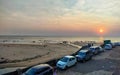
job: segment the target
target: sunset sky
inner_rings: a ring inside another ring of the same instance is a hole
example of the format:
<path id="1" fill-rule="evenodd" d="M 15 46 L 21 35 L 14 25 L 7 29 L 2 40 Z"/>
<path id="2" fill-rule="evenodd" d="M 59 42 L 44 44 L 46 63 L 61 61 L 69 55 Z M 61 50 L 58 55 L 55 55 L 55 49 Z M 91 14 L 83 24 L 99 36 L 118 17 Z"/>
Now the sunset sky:
<path id="1" fill-rule="evenodd" d="M 32 35 L 51 36 L 98 36 L 102 35 L 107 36 L 120 36 L 120 0 L 0 0 L 0 35 Z M 101 32 L 100 30 L 102 29 L 103 31 Z"/>

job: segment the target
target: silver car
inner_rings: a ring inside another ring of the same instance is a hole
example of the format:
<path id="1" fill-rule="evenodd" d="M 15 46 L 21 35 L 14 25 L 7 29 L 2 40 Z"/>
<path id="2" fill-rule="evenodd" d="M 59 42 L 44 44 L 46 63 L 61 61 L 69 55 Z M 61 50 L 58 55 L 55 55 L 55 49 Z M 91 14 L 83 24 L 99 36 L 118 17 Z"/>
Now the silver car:
<path id="1" fill-rule="evenodd" d="M 112 49 L 112 45 L 110 44 L 106 44 L 104 48 L 106 49 L 104 50 L 111 50 Z"/>
<path id="2" fill-rule="evenodd" d="M 61 69 L 65 69 L 76 64 L 77 62 L 77 61 L 76 57 L 72 56 L 71 56 L 67 55 L 69 56 L 65 56 L 57 62 L 56 66 Z"/>

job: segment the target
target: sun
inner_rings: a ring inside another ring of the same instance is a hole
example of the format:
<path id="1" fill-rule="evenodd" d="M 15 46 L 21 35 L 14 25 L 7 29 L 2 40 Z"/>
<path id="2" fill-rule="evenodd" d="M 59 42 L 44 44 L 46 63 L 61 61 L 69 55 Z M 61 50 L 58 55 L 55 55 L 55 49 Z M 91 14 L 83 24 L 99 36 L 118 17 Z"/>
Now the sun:
<path id="1" fill-rule="evenodd" d="M 99 29 L 99 32 L 102 33 L 105 31 L 103 29 Z"/>

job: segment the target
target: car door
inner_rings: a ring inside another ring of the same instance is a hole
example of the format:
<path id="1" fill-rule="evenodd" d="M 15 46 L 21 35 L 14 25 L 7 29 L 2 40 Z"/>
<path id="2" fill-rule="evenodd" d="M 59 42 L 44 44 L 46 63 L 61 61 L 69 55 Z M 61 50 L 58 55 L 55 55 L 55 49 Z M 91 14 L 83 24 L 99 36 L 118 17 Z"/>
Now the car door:
<path id="1" fill-rule="evenodd" d="M 100 52 L 100 48 L 99 47 L 95 48 L 99 51 L 97 52 Z"/>
<path id="2" fill-rule="evenodd" d="M 73 66 L 76 62 L 76 58 L 72 58 L 72 63 L 74 64 L 72 64 Z"/>
<path id="3" fill-rule="evenodd" d="M 93 55 L 93 54 L 90 50 L 88 54 L 89 58 L 90 59 Z"/>
<path id="4" fill-rule="evenodd" d="M 71 66 L 72 65 L 72 61 L 71 57 L 68 61 L 68 66 Z"/>
<path id="5" fill-rule="evenodd" d="M 85 59 L 88 60 L 89 58 L 89 51 L 87 52 L 86 53 Z"/>
<path id="6" fill-rule="evenodd" d="M 73 66 L 76 62 L 75 58 L 72 58 L 72 64 Z"/>
<path id="7" fill-rule="evenodd" d="M 99 51 L 97 46 L 95 49 L 95 54 L 98 54 Z"/>

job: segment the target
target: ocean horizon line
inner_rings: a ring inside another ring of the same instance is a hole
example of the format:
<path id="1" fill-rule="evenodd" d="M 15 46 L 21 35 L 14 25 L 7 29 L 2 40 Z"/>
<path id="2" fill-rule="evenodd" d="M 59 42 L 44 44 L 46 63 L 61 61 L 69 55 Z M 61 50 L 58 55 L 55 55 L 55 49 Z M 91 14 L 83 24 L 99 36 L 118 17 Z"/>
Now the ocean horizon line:
<path id="1" fill-rule="evenodd" d="M 69 35 L 71 36 L 65 35 L 67 36 L 61 35 L 0 35 L 0 37 L 120 37 L 120 36 L 73 36 Z"/>

